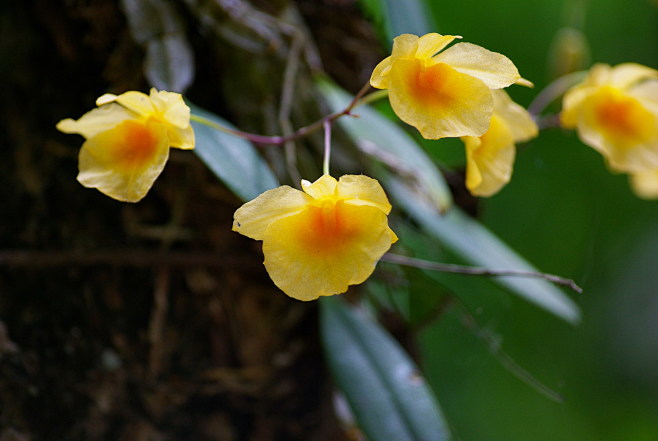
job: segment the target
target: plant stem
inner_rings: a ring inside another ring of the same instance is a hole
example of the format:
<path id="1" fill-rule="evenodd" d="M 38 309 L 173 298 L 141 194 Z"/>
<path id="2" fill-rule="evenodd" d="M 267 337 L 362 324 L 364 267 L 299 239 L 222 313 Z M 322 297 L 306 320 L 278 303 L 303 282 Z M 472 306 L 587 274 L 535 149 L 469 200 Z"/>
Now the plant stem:
<path id="1" fill-rule="evenodd" d="M 324 175 L 329 175 L 329 169 L 331 150 L 331 122 L 325 119 L 324 126 L 324 149 L 323 172 Z"/>
<path id="2" fill-rule="evenodd" d="M 282 145 L 288 142 L 305 136 L 323 127 L 326 123 L 330 123 L 345 115 L 351 115 L 351 111 L 359 105 L 366 102 L 370 102 L 383 96 L 379 91 L 372 93 L 373 98 L 364 95 L 370 87 L 370 83 L 366 83 L 354 97 L 345 109 L 328 115 L 318 120 L 307 126 L 302 127 L 289 135 L 285 136 L 268 136 L 245 132 L 237 129 L 230 128 L 193 113 L 190 117 L 191 120 L 208 126 L 220 131 L 239 137 L 246 139 L 254 143 L 268 145 Z"/>
<path id="3" fill-rule="evenodd" d="M 579 294 L 583 291 L 573 280 L 550 274 L 538 272 L 518 270 L 499 270 L 442 263 L 435 262 L 391 253 L 386 253 L 381 260 L 405 266 L 428 270 L 466 275 L 493 277 L 520 277 L 539 278 L 566 287 Z"/>

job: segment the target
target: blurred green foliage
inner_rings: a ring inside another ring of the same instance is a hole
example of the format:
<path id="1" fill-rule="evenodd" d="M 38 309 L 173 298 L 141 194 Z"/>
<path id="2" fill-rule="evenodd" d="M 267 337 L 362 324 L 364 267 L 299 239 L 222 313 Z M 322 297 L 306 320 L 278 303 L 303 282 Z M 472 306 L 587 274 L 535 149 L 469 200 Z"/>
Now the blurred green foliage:
<path id="1" fill-rule="evenodd" d="M 610 174 L 600 156 L 578 140 L 574 133 L 554 129 L 542 131 L 541 136 L 520 149 L 512 181 L 498 196 L 479 202 L 480 219 L 507 243 L 541 270 L 574 278 L 586 291 L 576 299 L 583 311 L 583 322 L 574 328 L 514 298 L 501 302 L 481 302 L 487 293 L 459 294 L 484 332 L 494 336 L 503 351 L 544 384 L 564 396 L 564 403 L 555 403 L 522 382 L 498 362 L 465 319 L 463 308 L 453 308 L 422 335 L 422 353 L 428 378 L 432 382 L 457 440 L 554 441 L 658 440 L 658 265 L 655 252 L 658 241 L 658 202 L 638 200 L 629 189 L 626 176 Z M 515 62 L 523 76 L 536 84 L 535 90 L 512 88 L 509 93 L 525 106 L 550 80 L 550 49 L 554 37 L 565 25 L 579 25 L 590 47 L 592 62 L 619 63 L 632 61 L 658 68 L 658 6 L 649 0 L 601 0 L 594 2 L 559 2 L 543 0 L 495 2 L 476 0 L 462 3 L 428 1 L 439 33 L 463 35 L 465 40 L 505 54 Z M 458 148 L 443 141 L 427 142 L 428 150 L 453 149 L 449 152 L 432 154 L 452 164 L 459 163 Z"/>

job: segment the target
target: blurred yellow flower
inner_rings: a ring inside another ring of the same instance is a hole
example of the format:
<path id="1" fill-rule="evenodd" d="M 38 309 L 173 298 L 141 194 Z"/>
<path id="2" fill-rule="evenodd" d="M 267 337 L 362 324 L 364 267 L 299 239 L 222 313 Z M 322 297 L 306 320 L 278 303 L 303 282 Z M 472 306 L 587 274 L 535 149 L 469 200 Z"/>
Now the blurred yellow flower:
<path id="1" fill-rule="evenodd" d="M 466 171 L 466 186 L 473 195 L 486 197 L 491 196 L 498 192 L 511 178 L 515 156 L 515 143 L 527 141 L 537 136 L 538 128 L 530 115 L 524 108 L 512 101 L 508 94 L 502 90 L 493 90 L 494 110 L 489 129 L 485 134 L 479 137 L 462 137 L 466 147 L 467 166 Z"/>
<path id="2" fill-rule="evenodd" d="M 563 127 L 577 130 L 578 135 L 582 142 L 594 148 L 604 156 L 613 170 L 624 172 L 638 172 L 658 167 L 658 71 L 635 63 L 624 63 L 614 67 L 604 64 L 594 64 L 585 80 L 571 89 L 564 95 L 561 122 Z"/>
<path id="3" fill-rule="evenodd" d="M 374 179 L 360 175 L 345 175 L 338 180 L 328 175 L 324 175 L 314 182 L 302 181 L 303 192 L 286 185 L 267 191 L 238 209 L 234 216 L 233 230 L 251 238 L 263 241 L 264 264 L 274 283 L 287 295 L 296 299 L 307 301 L 320 297 L 344 293 L 350 285 L 363 283 L 373 272 L 377 262 L 398 238 L 389 227 L 387 217 L 391 207 L 381 185 Z"/>
<path id="4" fill-rule="evenodd" d="M 644 171 L 636 172 L 630 174 L 630 183 L 632 189 L 637 196 L 643 199 L 658 199 L 658 168 L 653 168 Z"/>
<path id="5" fill-rule="evenodd" d="M 86 138 L 79 155 L 79 172 L 77 179 L 85 187 L 94 188 L 115 199 L 127 202 L 137 202 L 144 197 L 166 164 L 170 147 L 189 149 L 194 148 L 194 133 L 190 121 L 190 110 L 180 94 L 151 89 L 150 96 L 140 92 L 130 91 L 120 95 L 105 94 L 98 99 L 96 103 L 99 107 L 90 111 L 77 120 L 65 119 L 57 123 L 57 129 L 65 133 L 77 133 Z"/>
<path id="6" fill-rule="evenodd" d="M 487 131 L 493 110 L 492 89 L 504 88 L 516 82 L 527 85 L 532 84 L 521 78 L 516 67 L 507 57 L 469 43 L 458 43 L 447 49 L 442 50 L 455 39 L 461 37 L 431 33 L 420 37 L 410 34 L 403 34 L 394 39 L 392 54 L 375 67 L 370 80 L 371 85 L 376 88 L 389 90 L 389 97 L 393 110 L 402 120 L 418 129 L 423 137 L 430 139 L 465 136 L 481 136 Z"/>

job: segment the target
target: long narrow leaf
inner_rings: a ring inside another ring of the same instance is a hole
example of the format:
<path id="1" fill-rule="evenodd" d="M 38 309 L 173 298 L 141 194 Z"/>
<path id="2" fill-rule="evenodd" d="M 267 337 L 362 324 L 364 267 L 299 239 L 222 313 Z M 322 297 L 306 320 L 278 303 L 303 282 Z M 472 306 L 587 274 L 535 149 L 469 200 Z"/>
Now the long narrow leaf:
<path id="1" fill-rule="evenodd" d="M 196 139 L 194 152 L 202 159 L 212 172 L 232 190 L 237 196 L 246 201 L 254 198 L 263 192 L 278 186 L 278 181 L 267 164 L 253 145 L 244 139 L 222 132 L 200 123 L 192 121 Z M 191 106 L 193 113 L 224 126 L 232 127 L 229 123 L 213 113 L 204 110 L 196 106 Z"/>
<path id="2" fill-rule="evenodd" d="M 328 361 L 336 382 L 348 401 L 360 427 L 370 441 L 444 441 L 451 438 L 433 394 L 413 362 L 396 342 L 377 324 L 336 298 L 322 298 L 321 303 L 321 332 Z"/>

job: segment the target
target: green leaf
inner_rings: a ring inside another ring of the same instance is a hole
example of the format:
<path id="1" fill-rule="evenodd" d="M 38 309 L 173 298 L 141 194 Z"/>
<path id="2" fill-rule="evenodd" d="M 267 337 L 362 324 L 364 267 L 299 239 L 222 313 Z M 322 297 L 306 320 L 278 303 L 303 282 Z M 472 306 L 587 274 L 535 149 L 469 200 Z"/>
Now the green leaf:
<path id="1" fill-rule="evenodd" d="M 268 165 L 253 145 L 246 140 L 193 121 L 196 142 L 194 151 L 217 177 L 222 181 L 239 197 L 245 201 L 251 200 L 263 192 L 278 186 L 278 181 Z M 192 113 L 200 116 L 220 125 L 233 128 L 231 124 L 214 114 L 192 105 Z"/>
<path id="2" fill-rule="evenodd" d="M 421 36 L 428 33 L 433 32 L 433 28 L 431 18 L 431 11 L 428 9 L 424 0 L 407 0 L 403 1 L 397 0 L 384 0 L 385 5 L 385 19 L 388 24 L 388 28 L 391 39 L 403 33 L 411 33 Z"/>
<path id="3" fill-rule="evenodd" d="M 321 303 L 321 329 L 324 346 L 331 371 L 338 386 L 345 396 L 360 427 L 370 441 L 443 441 L 451 438 L 433 394 L 413 362 L 399 345 L 378 325 L 337 298 L 322 298 Z"/>
<path id="4" fill-rule="evenodd" d="M 360 106 L 353 112 L 359 118 L 343 117 L 337 121 L 351 136 L 357 145 L 364 153 L 377 159 L 420 188 L 429 199 L 441 212 L 445 210 L 451 205 L 451 194 L 447 185 L 438 169 L 419 144 L 394 122 L 385 117 L 375 110 L 367 106 Z M 345 108 L 352 99 L 349 95 L 336 86 L 325 80 L 320 80 L 317 86 L 332 110 L 336 112 Z"/>
<path id="5" fill-rule="evenodd" d="M 395 204 L 406 211 L 423 229 L 427 233 L 440 240 L 442 244 L 469 264 L 497 270 L 538 271 L 528 263 L 482 225 L 456 207 L 452 207 L 447 213 L 441 215 L 419 195 L 400 180 L 391 176 L 379 176 Z M 541 279 L 514 277 L 500 277 L 493 280 L 513 293 L 567 321 L 574 324 L 579 322 L 580 316 L 579 308 L 568 296 L 551 284 Z"/>
<path id="6" fill-rule="evenodd" d="M 184 25 L 172 3 L 164 0 L 122 0 L 122 5 L 127 17 L 130 31 L 135 41 L 144 47 L 146 54 L 144 62 L 144 73 L 150 84 L 158 89 L 182 93 L 192 83 L 195 71 L 194 62 L 194 55 L 185 35 Z"/>

